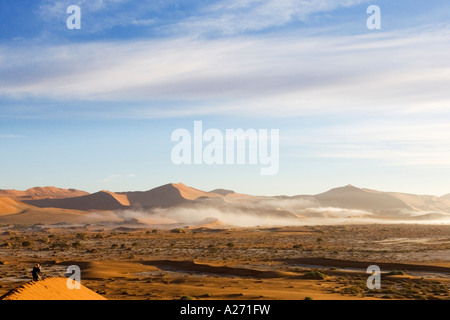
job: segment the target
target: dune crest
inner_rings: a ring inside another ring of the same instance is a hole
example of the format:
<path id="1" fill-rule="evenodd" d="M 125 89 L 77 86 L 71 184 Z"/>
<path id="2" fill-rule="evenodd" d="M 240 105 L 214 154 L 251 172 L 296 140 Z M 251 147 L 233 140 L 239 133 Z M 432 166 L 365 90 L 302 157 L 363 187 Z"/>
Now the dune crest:
<path id="1" fill-rule="evenodd" d="M 0 190 L 0 197 L 8 197 L 15 200 L 28 200 L 51 199 L 59 199 L 89 195 L 89 193 L 87 192 L 74 189 L 64 189 L 53 187 L 35 187 L 25 191 L 11 190 Z"/>
<path id="2" fill-rule="evenodd" d="M 67 286 L 67 278 L 48 278 L 44 280 L 36 282 L 29 282 L 11 291 L 0 298 L 0 300 L 107 300 L 107 299 L 82 285 L 81 284 L 81 289 L 76 289 L 70 290 Z"/>
<path id="3" fill-rule="evenodd" d="M 215 193 L 207 192 L 190 187 L 187 186 L 182 183 L 177 183 L 179 184 L 172 184 L 172 186 L 176 188 L 180 193 L 183 198 L 190 200 L 195 200 L 201 197 L 216 198 L 221 197 L 222 195 Z"/>

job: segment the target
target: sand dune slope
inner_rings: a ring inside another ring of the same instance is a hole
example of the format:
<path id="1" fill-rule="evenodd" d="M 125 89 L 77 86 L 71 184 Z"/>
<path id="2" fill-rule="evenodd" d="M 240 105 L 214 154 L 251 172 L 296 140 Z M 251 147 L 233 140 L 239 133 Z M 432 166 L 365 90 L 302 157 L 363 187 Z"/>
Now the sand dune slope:
<path id="1" fill-rule="evenodd" d="M 190 200 L 194 200 L 199 198 L 202 197 L 215 198 L 223 196 L 217 193 L 207 192 L 190 187 L 187 186 L 182 183 L 177 183 L 179 184 L 172 184 L 172 186 L 178 190 L 183 198 Z"/>
<path id="2" fill-rule="evenodd" d="M 12 214 L 18 212 L 17 207 L 17 202 L 11 199 L 6 197 L 2 197 L 1 199 L 0 197 L 0 215 L 8 214 Z"/>
<path id="3" fill-rule="evenodd" d="M 24 201 L 24 202 L 40 208 L 56 208 L 76 210 L 114 210 L 125 209 L 129 203 L 127 198 L 122 195 L 105 191 L 101 191 L 96 193 L 80 197 L 60 199 L 52 199 L 30 200 Z"/>
<path id="4" fill-rule="evenodd" d="M 49 199 L 60 199 L 74 197 L 84 196 L 89 194 L 88 192 L 72 189 L 64 189 L 53 187 L 35 187 L 25 191 L 11 190 L 0 190 L 0 197 L 9 197 L 15 200 L 26 200 Z"/>
<path id="5" fill-rule="evenodd" d="M 48 278 L 44 280 L 36 282 L 29 282 L 19 287 L 0 298 L 0 300 L 106 300 L 105 298 L 82 285 L 81 284 L 81 289 L 76 289 L 70 290 L 67 286 L 67 278 Z"/>
<path id="6" fill-rule="evenodd" d="M 25 208 L 31 207 L 23 203 L 19 202 L 7 197 L 0 197 L 0 216 L 4 215 L 8 215 L 17 213 L 23 210 Z"/>
<path id="7" fill-rule="evenodd" d="M 412 209 L 408 204 L 392 195 L 365 189 L 361 189 L 350 185 L 347 186 L 333 189 L 321 194 L 315 196 L 315 199 L 319 201 L 322 206 L 326 206 L 351 209 L 374 210 L 406 209 Z"/>

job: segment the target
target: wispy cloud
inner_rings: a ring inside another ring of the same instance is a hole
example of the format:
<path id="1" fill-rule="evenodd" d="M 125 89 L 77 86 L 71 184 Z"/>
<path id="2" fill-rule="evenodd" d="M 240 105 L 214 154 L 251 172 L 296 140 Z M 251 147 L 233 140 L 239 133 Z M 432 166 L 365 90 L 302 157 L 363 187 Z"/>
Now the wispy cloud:
<path id="1" fill-rule="evenodd" d="M 110 42 L 69 45 L 36 46 L 28 48 L 0 47 L 0 59 L 6 62 L 0 66 L 0 96 L 16 99 L 26 97 L 64 101 L 71 100 L 94 101 L 123 101 L 124 107 L 116 116 L 146 118 L 177 115 L 233 114 L 250 115 L 286 117 L 308 114 L 357 113 L 437 113 L 446 111 L 450 96 L 447 85 L 450 81 L 450 67 L 448 60 L 450 30 L 444 29 L 437 31 L 425 31 L 414 33 L 389 33 L 348 37 L 300 37 L 293 34 L 282 37 L 267 36 L 209 40 L 195 40 L 181 39 L 128 42 Z M 101 110 L 90 111 L 98 116 Z M 131 109 L 128 103 L 135 103 Z M 108 118 L 113 114 L 108 110 Z"/>
<path id="2" fill-rule="evenodd" d="M 325 127 L 317 127 L 296 132 L 290 137 L 285 137 L 285 142 L 298 150 L 308 150 L 307 157 L 337 159 L 345 159 L 374 160 L 380 165 L 391 166 L 407 166 L 441 168 L 450 169 L 450 152 L 447 147 L 450 135 L 450 126 L 445 119 L 422 119 L 418 117 L 404 118 L 398 117 L 391 120 L 385 120 L 375 119 L 338 125 L 332 125 Z M 302 157 L 306 156 L 304 151 Z"/>
<path id="3" fill-rule="evenodd" d="M 168 27 L 171 30 L 186 33 L 191 33 L 199 35 L 208 34 L 231 35 L 255 31 L 265 30 L 274 27 L 282 26 L 295 21 L 306 21 L 313 15 L 332 11 L 338 8 L 347 7 L 369 2 L 368 0 L 348 0 L 344 1 L 322 0 L 223 0 L 217 1 L 189 17 Z"/>
<path id="4" fill-rule="evenodd" d="M 131 25 L 156 28 L 160 34 L 207 35 L 232 35 L 255 31 L 259 31 L 281 26 L 297 21 L 304 22 L 314 15 L 327 13 L 336 9 L 348 7 L 370 2 L 369 0 L 347 0 L 343 1 L 325 0 L 233 0 L 195 1 L 178 2 L 174 0 L 158 1 L 108 0 L 64 0 L 60 1 L 44 0 L 39 7 L 39 16 L 45 21 L 52 22 L 57 21 L 64 22 L 66 18 L 65 11 L 67 7 L 74 4 L 82 7 L 84 31 L 88 33 L 97 33 L 119 26 L 127 26 Z M 162 12 L 168 9 L 172 12 L 169 16 Z"/>

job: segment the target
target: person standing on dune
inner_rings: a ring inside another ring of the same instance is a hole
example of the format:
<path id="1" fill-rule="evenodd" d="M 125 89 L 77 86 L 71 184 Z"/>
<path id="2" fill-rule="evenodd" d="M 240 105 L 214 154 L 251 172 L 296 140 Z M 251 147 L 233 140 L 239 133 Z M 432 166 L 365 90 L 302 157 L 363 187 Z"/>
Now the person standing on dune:
<path id="1" fill-rule="evenodd" d="M 33 281 L 37 281 L 41 280 L 41 275 L 40 277 L 41 270 L 41 266 L 39 264 L 35 264 L 35 266 L 34 266 L 32 271 L 31 271 L 33 279 Z"/>

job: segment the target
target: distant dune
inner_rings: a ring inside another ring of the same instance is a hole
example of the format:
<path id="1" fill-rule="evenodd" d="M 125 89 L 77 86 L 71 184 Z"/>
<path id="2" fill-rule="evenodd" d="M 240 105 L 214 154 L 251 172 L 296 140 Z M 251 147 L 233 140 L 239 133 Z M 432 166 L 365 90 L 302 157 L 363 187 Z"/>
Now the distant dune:
<path id="1" fill-rule="evenodd" d="M 202 191 L 191 187 L 189 187 L 181 183 L 177 183 L 179 184 L 172 184 L 172 186 L 178 190 L 183 198 L 190 200 L 194 200 L 200 198 L 200 197 L 217 198 L 222 196 L 220 194 Z"/>
<path id="2" fill-rule="evenodd" d="M 24 205 L 10 198 L 6 197 L 0 197 L 0 215 L 4 215 L 13 214 L 19 212 L 20 210 Z"/>
<path id="3" fill-rule="evenodd" d="M 48 278 L 44 280 L 35 282 L 29 282 L 21 286 L 1 297 L 0 300 L 105 300 L 107 299 L 82 285 L 80 289 L 74 289 L 70 290 L 67 286 L 67 278 Z"/>
<path id="4" fill-rule="evenodd" d="M 157 208 L 155 207 L 165 208 L 170 207 L 195 200 L 202 197 L 215 198 L 221 197 L 219 194 L 211 193 L 192 188 L 180 183 L 176 184 L 169 184 L 152 189 L 148 191 L 138 192 L 128 192 L 120 193 L 127 196 L 131 206 L 135 208 Z"/>
<path id="5" fill-rule="evenodd" d="M 219 194 L 223 196 L 227 196 L 227 195 L 235 193 L 235 192 L 231 190 L 221 189 L 216 189 L 209 192 L 212 193 Z"/>
<path id="6" fill-rule="evenodd" d="M 37 188 L 32 188 L 25 191 L 9 190 L 0 190 L 0 197 L 8 197 L 15 200 L 26 200 L 49 199 L 58 199 L 76 197 L 87 195 L 90 193 L 86 193 L 88 192 L 72 189 L 64 189 L 53 187 L 35 187 Z"/>
<path id="7" fill-rule="evenodd" d="M 41 208 L 58 208 L 76 210 L 82 210 L 86 211 L 93 210 L 118 210 L 127 208 L 129 203 L 125 196 L 107 191 L 101 191 L 96 193 L 74 198 L 56 199 L 27 200 L 23 202 Z"/>
<path id="8" fill-rule="evenodd" d="M 308 223 L 312 218 L 317 223 L 340 219 L 345 222 L 352 223 L 377 219 L 381 222 L 398 221 L 450 221 L 450 199 L 429 195 L 418 195 L 393 192 L 384 192 L 360 188 L 350 185 L 333 189 L 317 195 L 281 196 L 253 196 L 240 194 L 230 190 L 218 189 L 207 192 L 178 183 L 165 185 L 146 191 L 119 192 L 103 191 L 91 194 L 72 189 L 62 189 L 51 187 L 30 189 L 26 191 L 0 190 L 0 194 L 10 194 L 16 198 L 0 197 L 0 223 L 60 223 L 70 221 L 74 223 L 92 223 L 102 221 L 109 223 L 117 223 L 133 221 L 148 225 L 150 221 L 169 221 L 173 223 L 185 223 L 195 226 L 205 218 L 212 218 L 228 225 L 255 225 Z M 83 194 L 75 197 L 64 197 L 72 194 Z M 35 199 L 43 196 L 48 196 L 42 199 Z M 93 211 L 97 214 L 86 214 Z"/>
<path id="9" fill-rule="evenodd" d="M 404 202 L 392 195 L 388 194 L 355 187 L 351 185 L 333 189 L 321 194 L 315 196 L 315 199 L 319 201 L 322 206 L 351 209 L 370 210 L 381 210 L 404 209 L 411 209 L 411 207 Z"/>

